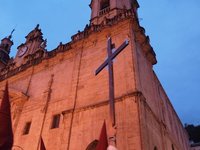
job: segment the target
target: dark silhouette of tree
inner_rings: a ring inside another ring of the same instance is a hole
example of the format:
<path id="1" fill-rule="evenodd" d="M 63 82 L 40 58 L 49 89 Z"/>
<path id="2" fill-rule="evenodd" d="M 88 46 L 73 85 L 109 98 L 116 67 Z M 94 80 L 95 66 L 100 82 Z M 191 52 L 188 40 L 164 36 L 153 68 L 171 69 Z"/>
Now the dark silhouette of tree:
<path id="1" fill-rule="evenodd" d="M 185 125 L 185 129 L 186 129 L 189 135 L 190 141 L 193 141 L 195 143 L 199 143 L 200 141 L 200 125 L 196 126 L 195 127 L 192 123 L 192 125 Z"/>

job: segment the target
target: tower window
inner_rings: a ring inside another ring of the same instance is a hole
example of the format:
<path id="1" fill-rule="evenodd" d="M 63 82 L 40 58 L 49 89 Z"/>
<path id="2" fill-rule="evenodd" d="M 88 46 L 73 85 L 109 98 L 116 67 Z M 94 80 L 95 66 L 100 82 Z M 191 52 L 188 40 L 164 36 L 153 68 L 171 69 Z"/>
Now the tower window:
<path id="1" fill-rule="evenodd" d="M 54 115 L 52 120 L 51 129 L 59 128 L 60 118 L 60 114 L 56 114 L 58 115 Z"/>
<path id="2" fill-rule="evenodd" d="M 101 0 L 100 6 L 100 10 L 102 10 L 110 6 L 110 0 Z"/>
<path id="3" fill-rule="evenodd" d="M 29 133 L 31 126 L 31 122 L 27 122 L 24 127 L 23 131 L 23 135 L 25 135 L 29 134 Z"/>

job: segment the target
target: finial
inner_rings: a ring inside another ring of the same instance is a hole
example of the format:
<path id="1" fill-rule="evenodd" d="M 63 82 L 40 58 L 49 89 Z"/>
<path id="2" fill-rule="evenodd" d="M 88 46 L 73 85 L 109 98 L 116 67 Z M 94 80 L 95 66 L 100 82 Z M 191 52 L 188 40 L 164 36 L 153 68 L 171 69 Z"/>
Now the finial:
<path id="1" fill-rule="evenodd" d="M 35 29 L 39 29 L 39 25 L 38 23 Z"/>
<path id="2" fill-rule="evenodd" d="M 14 28 L 11 33 L 8 37 L 10 39 L 11 39 L 13 34 L 15 30 Z"/>

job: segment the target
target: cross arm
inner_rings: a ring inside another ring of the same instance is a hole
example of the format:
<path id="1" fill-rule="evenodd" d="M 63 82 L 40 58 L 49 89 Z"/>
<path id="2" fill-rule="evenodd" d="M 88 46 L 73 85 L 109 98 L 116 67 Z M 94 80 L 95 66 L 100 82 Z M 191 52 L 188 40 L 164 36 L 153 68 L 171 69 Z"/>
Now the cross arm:
<path id="1" fill-rule="evenodd" d="M 108 58 L 95 72 L 95 76 L 99 74 L 108 64 Z"/>
<path id="2" fill-rule="evenodd" d="M 123 44 L 122 42 L 122 45 L 113 53 L 111 57 L 113 57 L 111 59 L 113 60 L 122 50 L 128 46 L 129 42 L 128 40 L 125 40 Z"/>
<path id="3" fill-rule="evenodd" d="M 112 54 L 110 60 L 109 58 L 95 71 L 95 75 L 97 75 L 107 66 L 109 61 L 114 59 L 124 48 L 128 46 L 129 42 L 128 40 L 125 40 L 123 44 L 122 42 L 122 45 Z"/>

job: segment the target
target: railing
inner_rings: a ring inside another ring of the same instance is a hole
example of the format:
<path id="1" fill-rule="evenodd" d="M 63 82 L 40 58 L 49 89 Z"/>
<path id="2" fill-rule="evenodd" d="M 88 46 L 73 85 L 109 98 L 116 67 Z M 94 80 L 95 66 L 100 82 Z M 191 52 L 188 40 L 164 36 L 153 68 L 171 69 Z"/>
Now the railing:
<path id="1" fill-rule="evenodd" d="M 110 11 L 110 7 L 107 7 L 99 11 L 99 14 L 100 16 L 105 14 L 109 12 Z"/>

